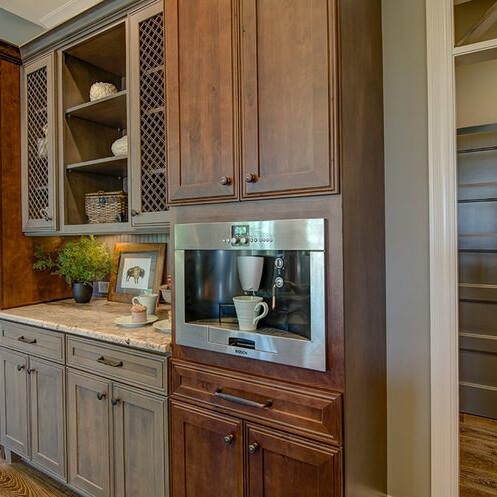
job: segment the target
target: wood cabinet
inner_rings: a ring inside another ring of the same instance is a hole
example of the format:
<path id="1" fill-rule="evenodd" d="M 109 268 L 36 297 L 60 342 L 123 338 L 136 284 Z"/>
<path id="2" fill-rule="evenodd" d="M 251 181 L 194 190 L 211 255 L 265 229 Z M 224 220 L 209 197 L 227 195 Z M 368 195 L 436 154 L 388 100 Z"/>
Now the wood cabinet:
<path id="1" fill-rule="evenodd" d="M 123 3 L 117 2 L 110 6 L 96 5 L 62 28 L 56 28 L 22 47 L 27 80 L 24 89 L 26 138 L 22 144 L 25 155 L 24 202 L 26 206 L 25 232 L 34 233 L 57 229 L 55 211 L 60 212 L 60 232 L 64 234 L 93 233 L 117 233 L 162 226 L 168 223 L 166 196 L 166 155 L 163 24 L 162 1 L 132 0 Z M 98 204 L 89 215 L 87 208 L 87 194 L 98 194 Z M 31 100 L 41 100 L 39 93 L 43 96 L 46 108 L 43 114 L 38 108 L 31 112 Z M 96 94 L 94 84 L 112 84 L 116 91 Z M 127 148 L 115 150 L 115 140 L 127 138 Z M 119 208 L 115 199 L 120 192 Z M 48 140 L 48 152 L 42 146 Z M 114 192 L 114 198 L 104 194 Z"/>
<path id="2" fill-rule="evenodd" d="M 23 231 L 28 232 L 48 232 L 57 230 L 56 187 L 57 183 L 56 158 L 56 142 L 55 111 L 56 107 L 55 90 L 54 57 L 52 53 L 25 65 L 22 72 L 21 112 L 22 118 L 21 138 L 22 144 L 22 166 L 23 198 L 22 206 L 23 218 Z"/>
<path id="3" fill-rule="evenodd" d="M 68 424 L 69 484 L 74 488 L 95 497 L 105 497 L 110 496 L 123 497 L 130 495 L 137 497 L 163 497 L 167 495 L 166 444 L 166 398 L 141 392 L 138 390 L 111 382 L 92 375 L 68 369 Z"/>
<path id="4" fill-rule="evenodd" d="M 337 192 L 336 138 L 337 134 L 337 34 L 335 0 L 313 0 L 309 2 L 254 0 L 224 0 L 210 4 L 200 1 L 165 0 L 168 113 L 169 203 L 176 204 Z"/>
<path id="5" fill-rule="evenodd" d="M 97 377 L 86 375 L 69 370 L 67 374 L 68 437 L 68 483 L 75 488 L 95 497 L 106 497 L 111 495 L 111 454 L 110 449 L 111 437 L 110 407 L 109 407 L 110 383 Z"/>
<path id="6" fill-rule="evenodd" d="M 30 460 L 53 475 L 64 479 L 66 473 L 65 456 L 65 387 L 63 366 L 2 348 L 0 352 L 0 393 L 2 401 L 0 408 L 1 430 L 2 441 L 6 447 L 17 454 Z"/>
<path id="7" fill-rule="evenodd" d="M 246 423 L 239 419 L 171 400 L 171 424 L 173 457 L 172 462 L 172 490 L 175 497 L 211 496 L 222 497 L 242 496 L 255 497 L 266 495 L 273 497 L 299 497 L 303 496 L 326 497 L 341 497 L 341 450 L 297 437 L 272 429 Z"/>
<path id="8" fill-rule="evenodd" d="M 166 142 L 165 111 L 166 107 L 164 81 L 165 70 L 164 49 L 164 20 L 162 2 L 156 2 L 130 15 L 128 19 L 129 39 L 129 85 L 130 123 L 129 127 L 131 172 L 131 222 L 134 227 L 144 227 L 152 225 L 162 225 L 168 222 L 166 195 Z"/>
<path id="9" fill-rule="evenodd" d="M 172 436 L 171 445 L 171 485 L 173 497 L 243 497 L 243 453 L 242 422 L 235 418 L 214 413 L 205 409 L 195 408 L 183 403 L 171 402 L 171 432 Z"/>
<path id="10" fill-rule="evenodd" d="M 0 351 L 1 370 L 0 379 L 0 393 L 2 397 L 1 412 L 0 411 L 1 435 L 2 443 L 7 447 L 21 456 L 29 457 L 28 408 L 28 378 L 26 372 L 28 365 L 28 360 L 26 355 L 4 350 Z"/>
<path id="11" fill-rule="evenodd" d="M 170 203 L 187 203 L 196 201 L 231 200 L 238 198 L 238 177 L 239 167 L 237 111 L 237 60 L 236 51 L 238 34 L 235 2 L 231 0 L 219 0 L 215 2 L 196 1 L 166 0 L 165 5 L 166 37 L 166 84 L 168 104 L 167 110 L 168 150 L 168 199 Z"/>
<path id="12" fill-rule="evenodd" d="M 304 496 L 323 497 L 341 497 L 341 450 L 254 425 L 248 425 L 246 430 L 247 462 L 247 497 L 257 497 L 263 495 L 274 497 L 300 497 Z"/>
<path id="13" fill-rule="evenodd" d="M 114 445 L 114 451 L 115 497 L 148 497 L 152 496 L 163 497 L 168 494 L 168 489 L 166 449 L 168 429 L 166 421 L 166 402 L 165 398 L 142 392 L 138 390 L 115 384 L 111 401 L 113 407 Z"/>

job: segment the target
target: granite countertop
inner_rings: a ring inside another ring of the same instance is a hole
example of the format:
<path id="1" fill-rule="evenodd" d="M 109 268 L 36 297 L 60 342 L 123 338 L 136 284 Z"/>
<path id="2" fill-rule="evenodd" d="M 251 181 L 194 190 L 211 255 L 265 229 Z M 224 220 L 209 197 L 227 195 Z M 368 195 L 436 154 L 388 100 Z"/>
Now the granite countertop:
<path id="1" fill-rule="evenodd" d="M 89 304 L 77 304 L 71 299 L 32 305 L 0 311 L 0 319 L 36 326 L 41 328 L 60 331 L 70 334 L 77 335 L 151 351 L 165 353 L 170 353 L 171 333 L 158 331 L 151 325 L 130 329 L 120 327 L 114 324 L 114 319 L 124 315 L 130 315 L 130 304 L 111 302 L 101 298 L 93 298 Z M 161 319 L 168 319 L 168 311 L 170 306 L 160 304 L 156 315 Z"/>

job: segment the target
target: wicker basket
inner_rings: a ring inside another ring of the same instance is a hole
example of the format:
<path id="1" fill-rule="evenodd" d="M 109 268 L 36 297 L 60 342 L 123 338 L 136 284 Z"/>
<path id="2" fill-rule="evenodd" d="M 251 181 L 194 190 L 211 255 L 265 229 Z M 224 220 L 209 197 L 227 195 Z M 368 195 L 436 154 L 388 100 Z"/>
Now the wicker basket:
<path id="1" fill-rule="evenodd" d="M 88 218 L 88 222 L 93 224 L 100 223 L 109 223 L 122 222 L 127 220 L 127 193 L 122 191 L 112 192 L 106 192 L 100 191 L 98 192 L 85 194 L 85 211 Z"/>

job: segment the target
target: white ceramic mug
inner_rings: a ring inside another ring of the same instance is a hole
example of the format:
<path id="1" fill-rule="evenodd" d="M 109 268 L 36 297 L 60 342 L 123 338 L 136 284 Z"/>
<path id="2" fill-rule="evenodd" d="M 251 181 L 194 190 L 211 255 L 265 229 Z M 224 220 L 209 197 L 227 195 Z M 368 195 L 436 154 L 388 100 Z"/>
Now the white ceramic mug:
<path id="1" fill-rule="evenodd" d="M 147 307 L 147 315 L 152 315 L 155 313 L 158 299 L 158 294 L 142 294 L 132 298 L 132 303 L 134 304 L 138 303 Z"/>
<path id="2" fill-rule="evenodd" d="M 263 302 L 262 297 L 254 296 L 235 296 L 233 299 L 238 320 L 240 330 L 247 331 L 256 330 L 258 321 L 267 315 L 269 309 L 267 303 Z M 258 313 L 261 308 L 263 309 L 262 313 Z"/>
<path id="3" fill-rule="evenodd" d="M 242 289 L 245 291 L 252 291 L 256 292 L 259 288 L 263 269 L 264 257 L 260 256 L 239 256 L 237 259 L 237 267 L 238 275 Z"/>

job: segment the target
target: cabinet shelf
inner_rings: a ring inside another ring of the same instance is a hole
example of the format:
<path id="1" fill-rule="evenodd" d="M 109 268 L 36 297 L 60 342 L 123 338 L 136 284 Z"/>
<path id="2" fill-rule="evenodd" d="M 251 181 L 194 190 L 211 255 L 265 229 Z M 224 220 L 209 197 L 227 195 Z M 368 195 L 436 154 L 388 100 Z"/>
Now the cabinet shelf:
<path id="1" fill-rule="evenodd" d="M 93 101 L 84 103 L 67 109 L 65 115 L 69 118 L 75 117 L 81 119 L 115 128 L 122 129 L 127 128 L 126 98 L 127 94 L 127 90 L 123 90 L 110 96 Z"/>
<path id="2" fill-rule="evenodd" d="M 457 130 L 457 134 L 458 136 L 475 134 L 493 132 L 497 132 L 497 123 L 487 123 L 489 124 L 484 124 L 459 128 Z"/>
<path id="3" fill-rule="evenodd" d="M 108 157 L 72 164 L 68 164 L 66 167 L 67 172 L 86 172 L 96 174 L 116 176 L 121 176 L 119 177 L 127 176 L 127 157 Z"/>

